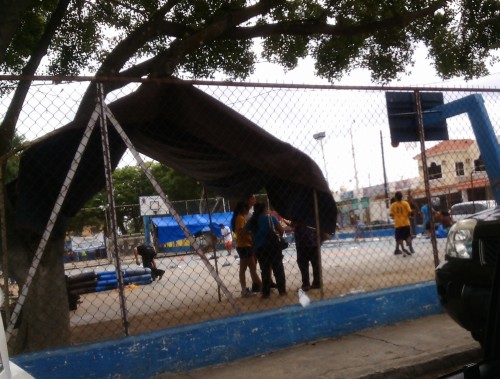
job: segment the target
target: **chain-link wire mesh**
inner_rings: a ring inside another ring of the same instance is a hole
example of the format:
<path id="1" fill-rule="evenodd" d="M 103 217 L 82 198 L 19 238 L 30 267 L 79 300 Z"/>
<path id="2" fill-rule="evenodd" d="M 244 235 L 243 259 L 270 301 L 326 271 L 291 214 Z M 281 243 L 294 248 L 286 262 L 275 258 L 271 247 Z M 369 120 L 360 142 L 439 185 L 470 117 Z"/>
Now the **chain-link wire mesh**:
<path id="1" fill-rule="evenodd" d="M 434 279 L 435 264 L 443 259 L 446 231 L 452 206 L 462 202 L 493 199 L 479 147 L 468 116 L 462 113 L 446 120 L 450 140 L 425 142 L 425 156 L 418 141 L 391 146 L 385 89 L 195 82 L 196 87 L 207 95 L 229 107 L 277 138 L 289 144 L 313 159 L 322 171 L 337 203 L 337 232 L 322 242 L 319 258 L 316 249 L 300 251 L 306 262 L 299 265 L 294 228 L 301 226 L 276 214 L 274 205 L 263 188 L 255 192 L 256 202 L 275 215 L 289 245 L 281 252 L 287 288 L 279 278 L 272 276 L 269 280 L 278 284 L 267 298 L 261 296 L 261 266 L 237 247 L 233 210 L 249 199 L 224 196 L 181 173 L 175 160 L 171 165 L 160 165 L 154 158 L 137 154 L 126 144 L 122 152 L 112 143 L 106 159 L 106 140 L 99 154 L 115 168 L 112 178 L 99 171 L 83 179 L 85 183 L 99 181 L 98 188 L 104 188 L 112 182 L 112 196 L 104 190 L 86 199 L 85 204 L 65 225 L 64 256 L 48 263 L 64 267 L 70 334 L 68 341 L 73 344 L 97 341 L 299 303 L 296 290 L 304 287 L 312 301 L 332 298 Z M 64 138 L 79 138 L 80 145 L 50 217 L 41 240 L 29 245 L 35 257 L 28 275 L 24 270 L 22 291 L 16 284 L 16 259 L 3 259 L 3 267 L 8 266 L 5 285 L 10 295 L 11 307 L 2 313 L 14 316 L 9 325 L 13 338 L 20 323 L 13 324 L 32 296 L 40 295 L 39 281 L 31 282 L 37 270 L 45 269 L 43 254 L 57 249 L 52 241 L 60 230 L 55 222 L 64 203 L 73 178 L 79 175 L 78 164 L 85 164 L 84 149 L 93 144 L 101 147 L 100 135 L 96 143 L 92 130 L 101 126 L 104 118 L 110 135 L 120 135 L 120 123 L 127 122 L 127 118 L 115 119 L 110 104 L 137 90 L 139 84 L 134 83 L 107 95 L 104 102 L 99 101 L 83 135 L 68 134 L 56 143 L 64 144 Z M 89 82 L 61 83 L 34 81 L 17 124 L 16 139 L 27 145 L 72 122 Z M 388 210 L 395 192 L 401 190 L 414 211 L 411 219 L 414 255 L 396 255 L 393 222 Z M 189 145 L 192 139 L 178 130 L 168 134 L 169 118 L 162 125 L 151 123 L 148 117 L 162 106 L 162 98 L 144 103 L 141 115 L 129 115 L 144 119 L 144 127 L 172 150 Z M 495 133 L 498 134 L 500 96 L 495 90 L 465 89 L 442 90 L 427 88 L 424 92 L 442 92 L 446 104 L 476 93 L 481 94 Z M 24 149 L 20 147 L 17 154 L 9 155 L 4 178 L 7 188 L 14 183 Z M 223 148 L 236 151 L 250 149 L 252 142 L 235 127 L 230 133 L 231 145 Z M 430 230 L 420 209 L 428 203 L 422 162 L 426 162 L 431 202 L 435 209 Z M 197 157 L 191 162 L 202 173 L 225 168 L 207 165 Z M 153 245 L 157 254 L 152 259 L 137 246 Z M 166 113 L 179 118 L 182 112 L 165 102 Z M 0 102 L 0 113 L 5 114 L 11 98 L 5 95 Z M 56 320 L 43 330 L 48 335 L 59 332 Z M 241 180 L 252 188 L 252 173 L 242 172 Z M 32 181 L 33 191 L 43 192 L 47 183 Z M 54 154 L 39 164 L 57 164 L 60 157 Z M 251 276 L 252 261 L 257 269 L 258 281 Z M 188 111 L 208 115 L 211 111 L 194 108 Z M 30 211 L 35 213 L 45 204 L 36 204 Z M 315 272 L 307 260 L 318 261 Z M 415 92 L 411 89 L 397 88 L 390 91 Z M 207 146 L 203 153 L 209 156 L 214 152 Z M 186 238 L 184 230 L 192 230 L 191 239 Z M 224 236 L 225 226 L 231 229 L 230 235 Z M 177 228 L 179 218 L 186 225 Z M 293 165 L 294 156 L 289 156 L 289 164 Z M 137 151 L 143 151 L 140 139 Z M 15 222 L 7 216 L 6 224 Z"/>

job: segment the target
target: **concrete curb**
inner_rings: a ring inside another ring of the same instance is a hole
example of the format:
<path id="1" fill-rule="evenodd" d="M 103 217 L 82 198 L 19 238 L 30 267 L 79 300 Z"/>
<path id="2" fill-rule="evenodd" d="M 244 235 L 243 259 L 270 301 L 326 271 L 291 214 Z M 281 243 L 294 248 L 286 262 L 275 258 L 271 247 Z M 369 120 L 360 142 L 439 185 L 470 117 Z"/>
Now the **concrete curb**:
<path id="1" fill-rule="evenodd" d="M 471 347 L 462 347 L 451 349 L 446 353 L 444 352 L 440 354 L 432 353 L 432 355 L 421 355 L 413 360 L 405 358 L 402 366 L 385 369 L 366 375 L 355 377 L 358 379 L 385 379 L 389 378 L 400 379 L 413 379 L 434 373 L 438 375 L 444 374 L 458 369 L 468 363 L 478 362 L 482 359 L 483 355 L 482 349 L 471 344 Z"/>

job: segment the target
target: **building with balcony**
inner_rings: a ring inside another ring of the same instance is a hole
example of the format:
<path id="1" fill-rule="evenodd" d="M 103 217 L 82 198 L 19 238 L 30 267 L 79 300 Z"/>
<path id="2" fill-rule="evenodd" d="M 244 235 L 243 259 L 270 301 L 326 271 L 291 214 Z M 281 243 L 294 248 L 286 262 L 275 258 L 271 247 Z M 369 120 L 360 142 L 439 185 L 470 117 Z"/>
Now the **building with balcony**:
<path id="1" fill-rule="evenodd" d="M 465 201 L 484 200 L 494 199 L 482 159 L 476 141 L 471 139 L 456 139 L 443 141 L 432 147 L 426 150 L 426 158 L 431 196 L 440 198 L 442 208 L 449 208 L 453 204 Z M 419 181 L 418 188 L 413 192 L 414 198 L 418 201 L 423 198 L 425 203 L 425 189 L 423 165 L 421 154 L 414 157 L 418 162 L 419 174 Z"/>

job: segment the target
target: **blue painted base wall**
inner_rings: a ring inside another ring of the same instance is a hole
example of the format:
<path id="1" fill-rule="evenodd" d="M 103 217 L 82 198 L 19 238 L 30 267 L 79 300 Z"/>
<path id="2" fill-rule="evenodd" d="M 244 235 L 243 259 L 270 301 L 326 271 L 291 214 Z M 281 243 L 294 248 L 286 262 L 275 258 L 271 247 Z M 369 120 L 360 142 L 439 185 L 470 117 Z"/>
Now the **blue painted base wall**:
<path id="1" fill-rule="evenodd" d="M 390 324 L 405 320 L 418 318 L 442 312 L 438 299 L 434 281 L 315 302 L 305 309 L 298 304 L 268 311 L 248 314 L 159 331 L 100 343 L 74 346 L 69 348 L 15 356 L 11 359 L 38 379 L 49 378 L 149 378 L 157 373 L 183 371 L 228 362 L 314 340 L 341 336 L 363 329 Z"/>

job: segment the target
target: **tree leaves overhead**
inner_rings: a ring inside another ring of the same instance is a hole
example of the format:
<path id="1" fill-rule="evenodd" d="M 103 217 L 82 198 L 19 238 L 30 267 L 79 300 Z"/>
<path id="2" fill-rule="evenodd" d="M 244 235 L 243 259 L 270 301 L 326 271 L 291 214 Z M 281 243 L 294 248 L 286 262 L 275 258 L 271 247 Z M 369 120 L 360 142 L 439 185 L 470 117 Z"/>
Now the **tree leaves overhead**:
<path id="1" fill-rule="evenodd" d="M 74 0 L 71 5 L 48 51 L 48 65 L 40 68 L 39 73 L 74 75 L 81 73 L 107 75 L 127 72 L 130 68 L 139 76 L 153 74 L 163 76 L 181 72 L 193 78 L 212 78 L 216 72 L 230 79 L 246 78 L 253 72 L 256 61 L 253 45 L 256 41 L 263 42 L 262 58 L 268 61 L 278 63 L 288 70 L 295 68 L 300 59 L 310 55 L 315 58 L 317 74 L 334 82 L 353 69 L 361 67 L 371 70 L 373 81 L 383 83 L 396 78 L 411 66 L 414 49 L 419 44 L 426 45 L 438 71 L 443 78 L 461 76 L 467 79 L 487 74 L 486 65 L 500 43 L 500 4 L 493 0 L 461 0 L 451 1 L 413 0 L 369 1 L 347 0 L 340 1 L 294 0 L 285 1 L 269 0 L 170 0 L 94 1 Z M 34 49 L 48 19 L 57 4 L 55 0 L 40 1 L 30 12 L 24 12 L 20 28 L 12 39 L 1 68 L 4 73 L 19 73 L 24 63 Z"/>

